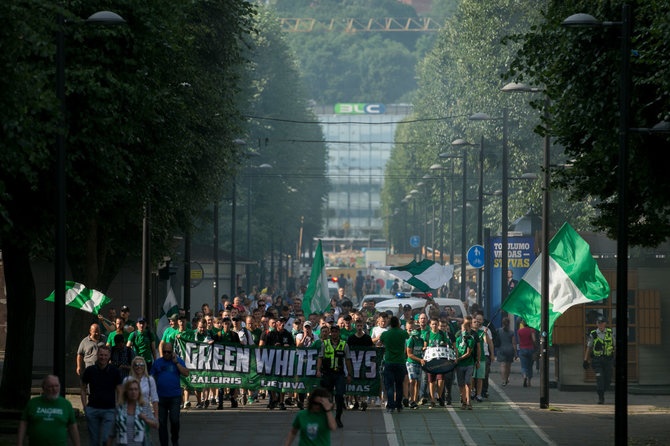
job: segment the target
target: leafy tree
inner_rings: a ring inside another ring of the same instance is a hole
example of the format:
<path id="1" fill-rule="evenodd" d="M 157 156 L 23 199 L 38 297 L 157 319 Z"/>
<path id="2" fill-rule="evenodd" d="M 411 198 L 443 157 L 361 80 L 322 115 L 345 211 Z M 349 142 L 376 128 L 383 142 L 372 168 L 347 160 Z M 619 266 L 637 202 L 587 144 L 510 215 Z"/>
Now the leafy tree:
<path id="1" fill-rule="evenodd" d="M 574 200 L 594 199 L 597 213 L 592 220 L 597 229 L 606 231 L 610 237 L 616 238 L 617 216 L 617 180 L 619 124 L 619 76 L 621 64 L 620 29 L 616 27 L 570 30 L 559 26 L 564 19 L 577 12 L 589 13 L 601 20 L 620 21 L 622 1 L 593 2 L 571 0 L 566 2 L 551 1 L 544 20 L 526 33 L 511 40 L 522 45 L 511 66 L 508 77 L 544 86 L 552 103 L 550 126 L 556 141 L 564 147 L 573 168 L 558 171 L 558 184 Z M 632 1 L 633 12 L 631 110 L 631 127 L 649 128 L 668 117 L 670 102 L 670 74 L 667 61 L 669 53 L 667 42 L 670 31 L 668 20 L 670 5 L 661 1 Z M 631 134 L 630 139 L 628 198 L 626 205 L 629 211 L 629 235 L 631 245 L 656 246 L 670 237 L 670 200 L 665 192 L 670 181 L 664 166 L 669 143 L 668 135 Z"/>
<path id="2" fill-rule="evenodd" d="M 249 31 L 252 8 L 247 2 L 206 0 L 188 3 L 160 1 L 143 4 L 129 1 L 117 2 L 114 9 L 127 20 L 128 26 L 107 27 L 79 26 L 81 18 L 91 14 L 90 5 L 73 0 L 64 4 L 69 25 L 65 29 L 67 72 L 66 92 L 67 124 L 68 262 L 75 280 L 104 292 L 127 258 L 140 252 L 142 209 L 146 203 L 152 203 L 154 236 L 151 243 L 157 259 L 169 252 L 172 236 L 178 225 L 188 225 L 200 202 L 215 195 L 237 157 L 234 147 L 221 147 L 221 143 L 238 132 L 239 117 L 232 106 L 236 84 L 233 67 L 240 63 L 239 38 Z M 30 257 L 51 255 L 50 226 L 55 219 L 53 157 L 50 152 L 57 130 L 58 110 L 52 85 L 55 49 L 51 41 L 57 8 L 52 3 L 24 0 L 1 6 L 2 17 L 13 26 L 2 29 L 3 65 L 12 67 L 11 88 L 3 89 L 2 97 L 3 149 L 8 161 L 1 166 L 3 180 L 1 241 L 7 281 L 9 323 L 6 364 L 3 375 L 0 404 L 13 406 L 28 399 L 30 382 L 25 370 L 31 370 L 35 299 Z M 71 325 L 70 351 L 83 334 L 84 315 L 76 314 Z M 27 375 L 29 380 L 15 378 L 20 374 Z"/>
<path id="3" fill-rule="evenodd" d="M 391 160 L 395 164 L 396 152 L 412 150 L 416 177 L 422 177 L 431 165 L 439 162 L 438 154 L 444 153 L 454 156 L 467 156 L 468 164 L 467 200 L 475 199 L 478 193 L 476 184 L 479 151 L 473 148 L 461 149 L 450 146 L 454 139 L 463 138 L 477 144 L 484 137 L 485 159 L 484 168 L 485 226 L 492 226 L 493 232 L 500 231 L 500 201 L 490 193 L 501 188 L 502 110 L 507 107 L 510 117 L 508 125 L 510 164 L 510 177 L 517 177 L 526 172 L 541 173 L 542 140 L 531 131 L 541 122 L 538 113 L 526 105 L 523 98 L 501 93 L 502 82 L 500 77 L 510 64 L 519 46 L 511 44 L 504 45 L 503 40 L 509 35 L 526 31 L 541 18 L 537 2 L 526 2 L 465 0 L 460 3 L 458 11 L 441 32 L 434 48 L 418 65 L 418 89 L 414 103 L 414 114 L 404 133 L 399 132 L 395 140 L 416 142 L 415 146 L 397 145 Z M 531 208 L 539 212 L 541 200 L 540 183 L 524 184 L 510 179 L 509 215 L 510 222 L 526 213 Z M 559 194 L 554 194 L 552 221 L 555 227 L 567 219 L 577 228 L 585 228 L 589 212 L 582 203 L 569 203 Z M 416 188 L 416 180 L 398 186 L 395 179 L 389 177 L 385 183 L 384 206 L 389 210 L 398 204 L 409 190 Z M 455 193 L 456 207 L 460 208 L 462 189 L 460 180 L 462 173 L 462 162 L 456 158 L 454 162 L 456 181 Z M 469 121 L 467 117 L 477 112 L 484 112 L 497 119 L 482 123 Z M 445 233 L 455 231 L 460 234 L 460 215 L 454 219 L 454 228 L 448 226 L 448 218 L 443 222 Z M 554 148 L 553 163 L 564 162 L 565 157 L 560 149 Z M 465 244 L 475 242 L 475 231 L 470 229 Z M 476 221 L 475 212 L 468 211 L 469 226 Z M 438 200 L 439 195 L 435 188 L 430 194 L 431 200 Z M 447 172 L 442 175 L 450 175 L 450 162 L 446 162 Z M 388 230 L 397 231 L 392 225 Z"/>

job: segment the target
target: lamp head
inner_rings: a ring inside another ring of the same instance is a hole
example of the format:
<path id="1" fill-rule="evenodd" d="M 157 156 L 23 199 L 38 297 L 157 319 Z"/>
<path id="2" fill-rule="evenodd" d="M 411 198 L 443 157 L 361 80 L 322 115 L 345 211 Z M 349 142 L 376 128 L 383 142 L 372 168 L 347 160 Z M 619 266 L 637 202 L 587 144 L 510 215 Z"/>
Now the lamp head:
<path id="1" fill-rule="evenodd" d="M 99 24 L 110 25 L 127 23 L 125 19 L 119 15 L 113 12 L 109 11 L 99 11 L 89 16 L 85 21 L 86 23 Z"/>
<path id="2" fill-rule="evenodd" d="M 592 16 L 588 14 L 582 13 L 578 13 L 570 16 L 563 21 L 560 25 L 567 27 L 580 27 L 584 28 L 589 27 L 594 27 L 601 26 L 602 23 Z"/>

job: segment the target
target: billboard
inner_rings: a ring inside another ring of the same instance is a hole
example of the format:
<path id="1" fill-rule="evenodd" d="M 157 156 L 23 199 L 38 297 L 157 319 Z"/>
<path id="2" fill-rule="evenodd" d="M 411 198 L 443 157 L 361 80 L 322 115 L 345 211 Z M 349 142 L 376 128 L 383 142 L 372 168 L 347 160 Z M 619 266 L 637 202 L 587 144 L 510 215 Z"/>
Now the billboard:
<path id="1" fill-rule="evenodd" d="M 385 104 L 373 103 L 369 104 L 361 103 L 339 103 L 334 105 L 334 114 L 385 114 Z"/>
<path id="2" fill-rule="evenodd" d="M 494 314 L 493 322 L 497 328 L 501 326 L 501 318 L 500 314 L 496 314 L 501 306 L 501 285 L 502 245 L 501 236 L 496 237 L 490 237 L 487 247 L 489 251 L 487 258 L 494 264 L 489 268 L 487 264 L 488 278 L 488 304 L 486 308 L 486 314 L 489 321 Z M 508 295 L 530 267 L 535 259 L 534 241 L 533 237 L 515 237 L 509 236 L 508 241 Z"/>

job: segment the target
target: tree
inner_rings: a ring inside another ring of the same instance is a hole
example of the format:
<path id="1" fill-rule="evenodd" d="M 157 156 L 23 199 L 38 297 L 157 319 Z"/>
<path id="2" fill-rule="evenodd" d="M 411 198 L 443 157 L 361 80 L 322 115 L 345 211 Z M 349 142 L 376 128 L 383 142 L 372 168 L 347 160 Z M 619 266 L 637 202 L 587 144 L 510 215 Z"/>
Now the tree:
<path id="1" fill-rule="evenodd" d="M 226 180 L 226 171 L 238 157 L 233 147 L 220 144 L 238 132 L 240 118 L 232 106 L 236 83 L 233 67 L 241 63 L 239 44 L 241 36 L 248 33 L 252 7 L 245 2 L 209 0 L 180 4 L 161 0 L 145 4 L 129 1 L 115 3 L 116 11 L 126 19 L 129 26 L 113 27 L 75 26 L 91 12 L 88 6 L 74 0 L 65 4 L 67 73 L 66 91 L 67 117 L 68 260 L 74 280 L 104 292 L 126 259 L 139 253 L 143 205 L 151 202 L 154 220 L 153 252 L 158 259 L 167 252 L 178 224 L 187 225 L 201 199 L 209 197 Z M 6 270 L 9 330 L 0 404 L 13 407 L 29 398 L 30 378 L 24 371 L 32 369 L 32 343 L 35 319 L 35 294 L 30 262 L 31 256 L 51 256 L 50 224 L 54 221 L 54 179 L 51 148 L 57 131 L 58 109 L 52 85 L 55 49 L 51 41 L 57 7 L 50 3 L 24 0 L 0 8 L 7 23 L 17 24 L 2 30 L 3 64 L 12 67 L 11 88 L 3 89 L 2 98 L 3 146 L 8 162 L 2 165 L 2 223 L 0 237 Z M 83 317 L 78 313 L 70 327 L 77 337 L 70 337 L 70 346 L 81 338 Z"/>
<path id="2" fill-rule="evenodd" d="M 531 131 L 541 122 L 539 114 L 525 104 L 525 99 L 500 92 L 503 85 L 501 78 L 520 45 L 505 40 L 507 36 L 527 31 L 541 18 L 537 2 L 526 2 L 465 0 L 460 3 L 458 11 L 441 32 L 433 49 L 418 65 L 418 88 L 414 103 L 414 113 L 407 128 L 397 134 L 396 141 L 400 143 L 413 142 L 412 146 L 397 144 L 393 152 L 413 151 L 415 177 L 421 178 L 432 164 L 439 163 L 438 155 L 444 153 L 454 156 L 466 156 L 468 160 L 467 200 L 476 199 L 478 190 L 476 185 L 478 150 L 453 148 L 450 143 L 459 137 L 478 144 L 483 135 L 485 148 L 484 187 L 485 198 L 501 187 L 502 108 L 507 107 L 511 118 L 508 126 L 510 163 L 510 176 L 518 177 L 527 172 L 541 173 L 541 139 Z M 512 181 L 510 185 L 509 215 L 511 221 L 525 214 L 529 208 L 539 211 L 541 200 L 540 183 L 524 184 Z M 580 230 L 587 227 L 588 206 L 584 211 L 584 203 L 569 203 L 559 194 L 554 195 L 552 205 L 552 221 L 555 227 L 567 219 Z M 399 203 L 408 191 L 415 188 L 416 180 L 398 186 L 392 177 L 385 184 L 384 207 L 391 209 Z M 501 230 L 498 218 L 500 211 L 499 201 L 495 197 L 485 199 L 484 224 L 491 227 L 494 233 Z M 456 186 L 455 191 L 456 204 L 461 202 L 462 188 L 459 183 L 462 173 L 461 160 L 455 160 Z M 470 122 L 467 117 L 477 112 L 484 112 L 497 119 L 483 123 Z M 442 222 L 445 232 L 456 231 L 460 233 L 460 218 L 456 218 L 452 229 L 447 222 Z M 563 163 L 565 159 L 561 151 L 554 147 L 552 163 Z M 475 231 L 470 230 L 466 244 L 476 241 Z M 430 199 L 438 200 L 439 195 L 434 188 Z"/>
<path id="3" fill-rule="evenodd" d="M 558 171 L 558 184 L 574 200 L 593 198 L 597 212 L 592 221 L 597 229 L 606 231 L 610 237 L 616 238 L 617 216 L 617 182 L 619 119 L 620 30 L 616 27 L 594 29 L 568 30 L 559 25 L 564 19 L 577 12 L 588 13 L 602 20 L 620 21 L 622 1 L 590 2 L 572 0 L 565 2 L 551 1 L 545 18 L 538 26 L 512 40 L 522 45 L 511 66 L 507 77 L 544 86 L 552 103 L 550 124 L 552 134 L 571 160 L 572 168 Z M 670 101 L 670 74 L 667 62 L 669 51 L 666 44 L 670 31 L 667 19 L 670 7 L 666 2 L 633 2 L 633 28 L 631 64 L 631 127 L 648 128 L 667 118 Z M 670 237 L 670 199 L 665 192 L 670 183 L 670 179 L 665 172 L 666 153 L 670 145 L 668 135 L 631 134 L 630 138 L 629 177 L 628 187 L 629 236 L 631 245 L 656 246 Z"/>

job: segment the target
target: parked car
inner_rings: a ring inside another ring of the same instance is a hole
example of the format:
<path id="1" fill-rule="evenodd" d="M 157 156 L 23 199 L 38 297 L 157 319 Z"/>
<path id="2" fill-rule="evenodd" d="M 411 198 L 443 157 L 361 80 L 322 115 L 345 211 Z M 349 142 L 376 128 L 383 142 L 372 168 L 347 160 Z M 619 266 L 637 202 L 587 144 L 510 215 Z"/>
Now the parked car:
<path id="1" fill-rule="evenodd" d="M 433 300 L 439 307 L 440 313 L 444 311 L 446 307 L 452 307 L 455 311 L 454 317 L 458 319 L 462 319 L 467 313 L 464 306 L 463 302 L 459 299 L 449 298 L 434 298 Z M 429 310 L 427 307 L 427 314 L 429 314 Z"/>
<path id="2" fill-rule="evenodd" d="M 405 297 L 401 298 L 396 298 L 385 300 L 377 304 L 376 305 L 376 310 L 380 312 L 391 310 L 393 314 L 398 316 L 399 306 L 410 305 L 412 308 L 412 315 L 414 316 L 417 314 L 421 313 L 426 305 L 426 299 L 420 298 Z"/>

